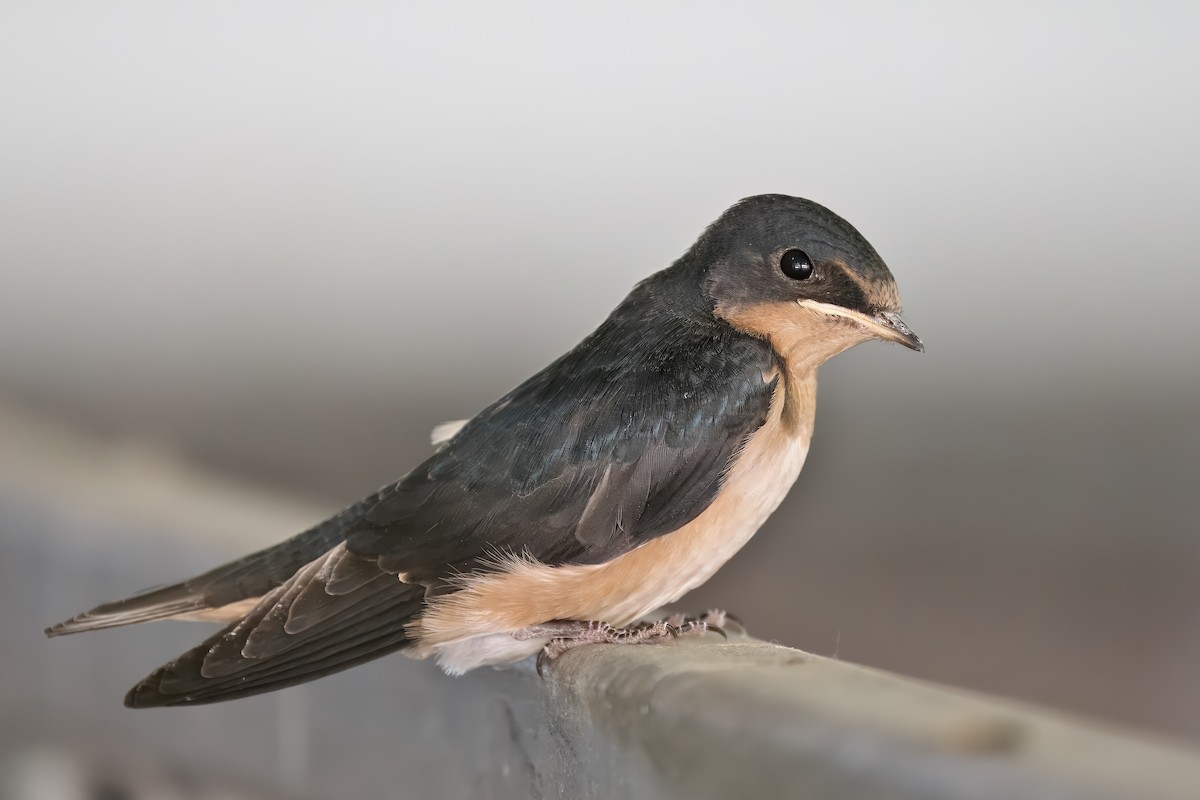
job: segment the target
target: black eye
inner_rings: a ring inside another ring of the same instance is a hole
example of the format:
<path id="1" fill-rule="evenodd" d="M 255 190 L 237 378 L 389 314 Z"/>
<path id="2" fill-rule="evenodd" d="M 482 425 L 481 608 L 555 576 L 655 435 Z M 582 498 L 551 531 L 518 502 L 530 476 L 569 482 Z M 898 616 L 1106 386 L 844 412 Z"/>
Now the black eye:
<path id="1" fill-rule="evenodd" d="M 806 253 L 801 250 L 793 249 L 785 252 L 780 259 L 780 268 L 784 275 L 795 280 L 806 280 L 813 274 L 814 268 L 812 261 Z"/>

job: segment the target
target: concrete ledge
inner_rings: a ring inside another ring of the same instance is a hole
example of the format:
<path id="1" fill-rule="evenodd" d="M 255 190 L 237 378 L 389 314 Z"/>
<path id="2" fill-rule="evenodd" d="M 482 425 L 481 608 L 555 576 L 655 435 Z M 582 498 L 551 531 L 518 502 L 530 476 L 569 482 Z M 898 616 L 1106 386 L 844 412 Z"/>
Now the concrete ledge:
<path id="1" fill-rule="evenodd" d="M 300 529 L 332 508 L 256 491 L 144 449 L 112 446 L 0 405 L 0 585 L 27 602 L 9 605 L 0 621 L 6 656 L 0 667 L 0 696 L 7 724 L 0 734 L 0 757 L 52 747 L 109 763 L 169 765 L 229 786 L 244 782 L 259 796 L 360 797 L 775 798 L 1200 798 L 1200 753 L 1030 707 L 896 676 L 746 638 L 724 642 L 716 636 L 652 646 L 591 646 L 570 651 L 552 665 L 547 680 L 523 671 L 479 671 L 459 680 L 442 676 L 430 665 L 392 657 L 314 684 L 243 702 L 144 714 L 120 709 L 120 695 L 136 678 L 205 634 L 200 624 L 164 624 L 43 642 L 39 629 L 48 622 L 156 580 L 171 580 Z"/>

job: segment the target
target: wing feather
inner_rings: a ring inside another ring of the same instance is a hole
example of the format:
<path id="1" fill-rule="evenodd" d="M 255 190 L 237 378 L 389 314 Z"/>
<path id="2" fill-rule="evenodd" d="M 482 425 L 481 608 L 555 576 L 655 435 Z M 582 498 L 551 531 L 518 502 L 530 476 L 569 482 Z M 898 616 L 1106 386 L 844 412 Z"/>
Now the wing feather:
<path id="1" fill-rule="evenodd" d="M 348 592 L 334 595 L 323 592 L 329 563 L 347 558 L 341 545 L 297 572 L 290 580 L 266 595 L 246 617 L 222 630 L 189 652 L 155 671 L 128 693 L 126 704 L 137 707 L 210 702 L 255 694 L 329 674 L 412 644 L 403 626 L 419 612 L 425 591 L 378 570 L 373 563 L 355 558 L 361 569 L 373 569 L 375 576 Z M 301 599 L 309 604 L 308 612 L 295 613 Z M 320 592 L 326 596 L 325 604 L 314 600 Z"/>

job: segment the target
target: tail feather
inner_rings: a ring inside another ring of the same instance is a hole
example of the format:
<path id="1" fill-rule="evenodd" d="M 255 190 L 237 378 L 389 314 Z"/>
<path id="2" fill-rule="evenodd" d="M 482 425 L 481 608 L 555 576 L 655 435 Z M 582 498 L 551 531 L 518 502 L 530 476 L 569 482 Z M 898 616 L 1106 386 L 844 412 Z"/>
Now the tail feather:
<path id="1" fill-rule="evenodd" d="M 189 589 L 186 582 L 164 587 L 151 589 L 122 600 L 103 604 L 45 629 L 45 635 L 51 637 L 121 626 L 183 615 L 212 607 L 201 594 Z"/>
<path id="2" fill-rule="evenodd" d="M 52 637 L 175 617 L 185 617 L 203 611 L 261 597 L 288 580 L 300 569 L 341 542 L 347 528 L 363 517 L 382 495 L 382 490 L 313 528 L 276 545 L 264 549 L 177 584 L 150 589 L 121 600 L 103 604 L 45 629 L 45 635 Z"/>

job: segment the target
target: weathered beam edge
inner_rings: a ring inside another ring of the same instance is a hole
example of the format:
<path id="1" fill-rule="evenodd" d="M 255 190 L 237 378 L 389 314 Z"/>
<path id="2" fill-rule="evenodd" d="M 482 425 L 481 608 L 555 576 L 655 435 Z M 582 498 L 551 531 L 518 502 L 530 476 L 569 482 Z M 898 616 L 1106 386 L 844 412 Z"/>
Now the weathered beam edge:
<path id="1" fill-rule="evenodd" d="M 645 647 L 594 646 L 572 650 L 555 662 L 550 680 L 551 713 L 582 737 L 600 734 L 621 750 L 627 764 L 642 761 L 670 796 L 697 798 L 755 797 L 854 798 L 1200 798 L 1200 754 L 1019 704 L 910 679 L 755 640 L 723 642 L 709 638 Z"/>
<path id="2" fill-rule="evenodd" d="M 476 719 L 478 704 L 491 697 L 505 712 L 481 722 L 483 738 L 512 744 L 526 762 L 520 769 L 497 778 L 485 763 L 480 780 L 494 782 L 494 796 L 741 798 L 1101 798 L 1200 798 L 1200 752 L 1047 711 L 898 676 L 746 638 L 725 642 L 712 635 L 651 646 L 586 646 L 565 653 L 550 668 L 548 677 L 481 672 L 460 680 L 455 691 L 443 690 L 445 678 L 431 685 L 463 707 L 446 710 L 459 718 Z M 117 448 L 0 403 L 0 485 L 33 503 L 132 523 L 121 529 L 189 540 L 218 531 L 223 535 L 213 548 L 244 548 L 286 536 L 327 509 L 282 495 L 261 492 L 155 453 Z"/>

